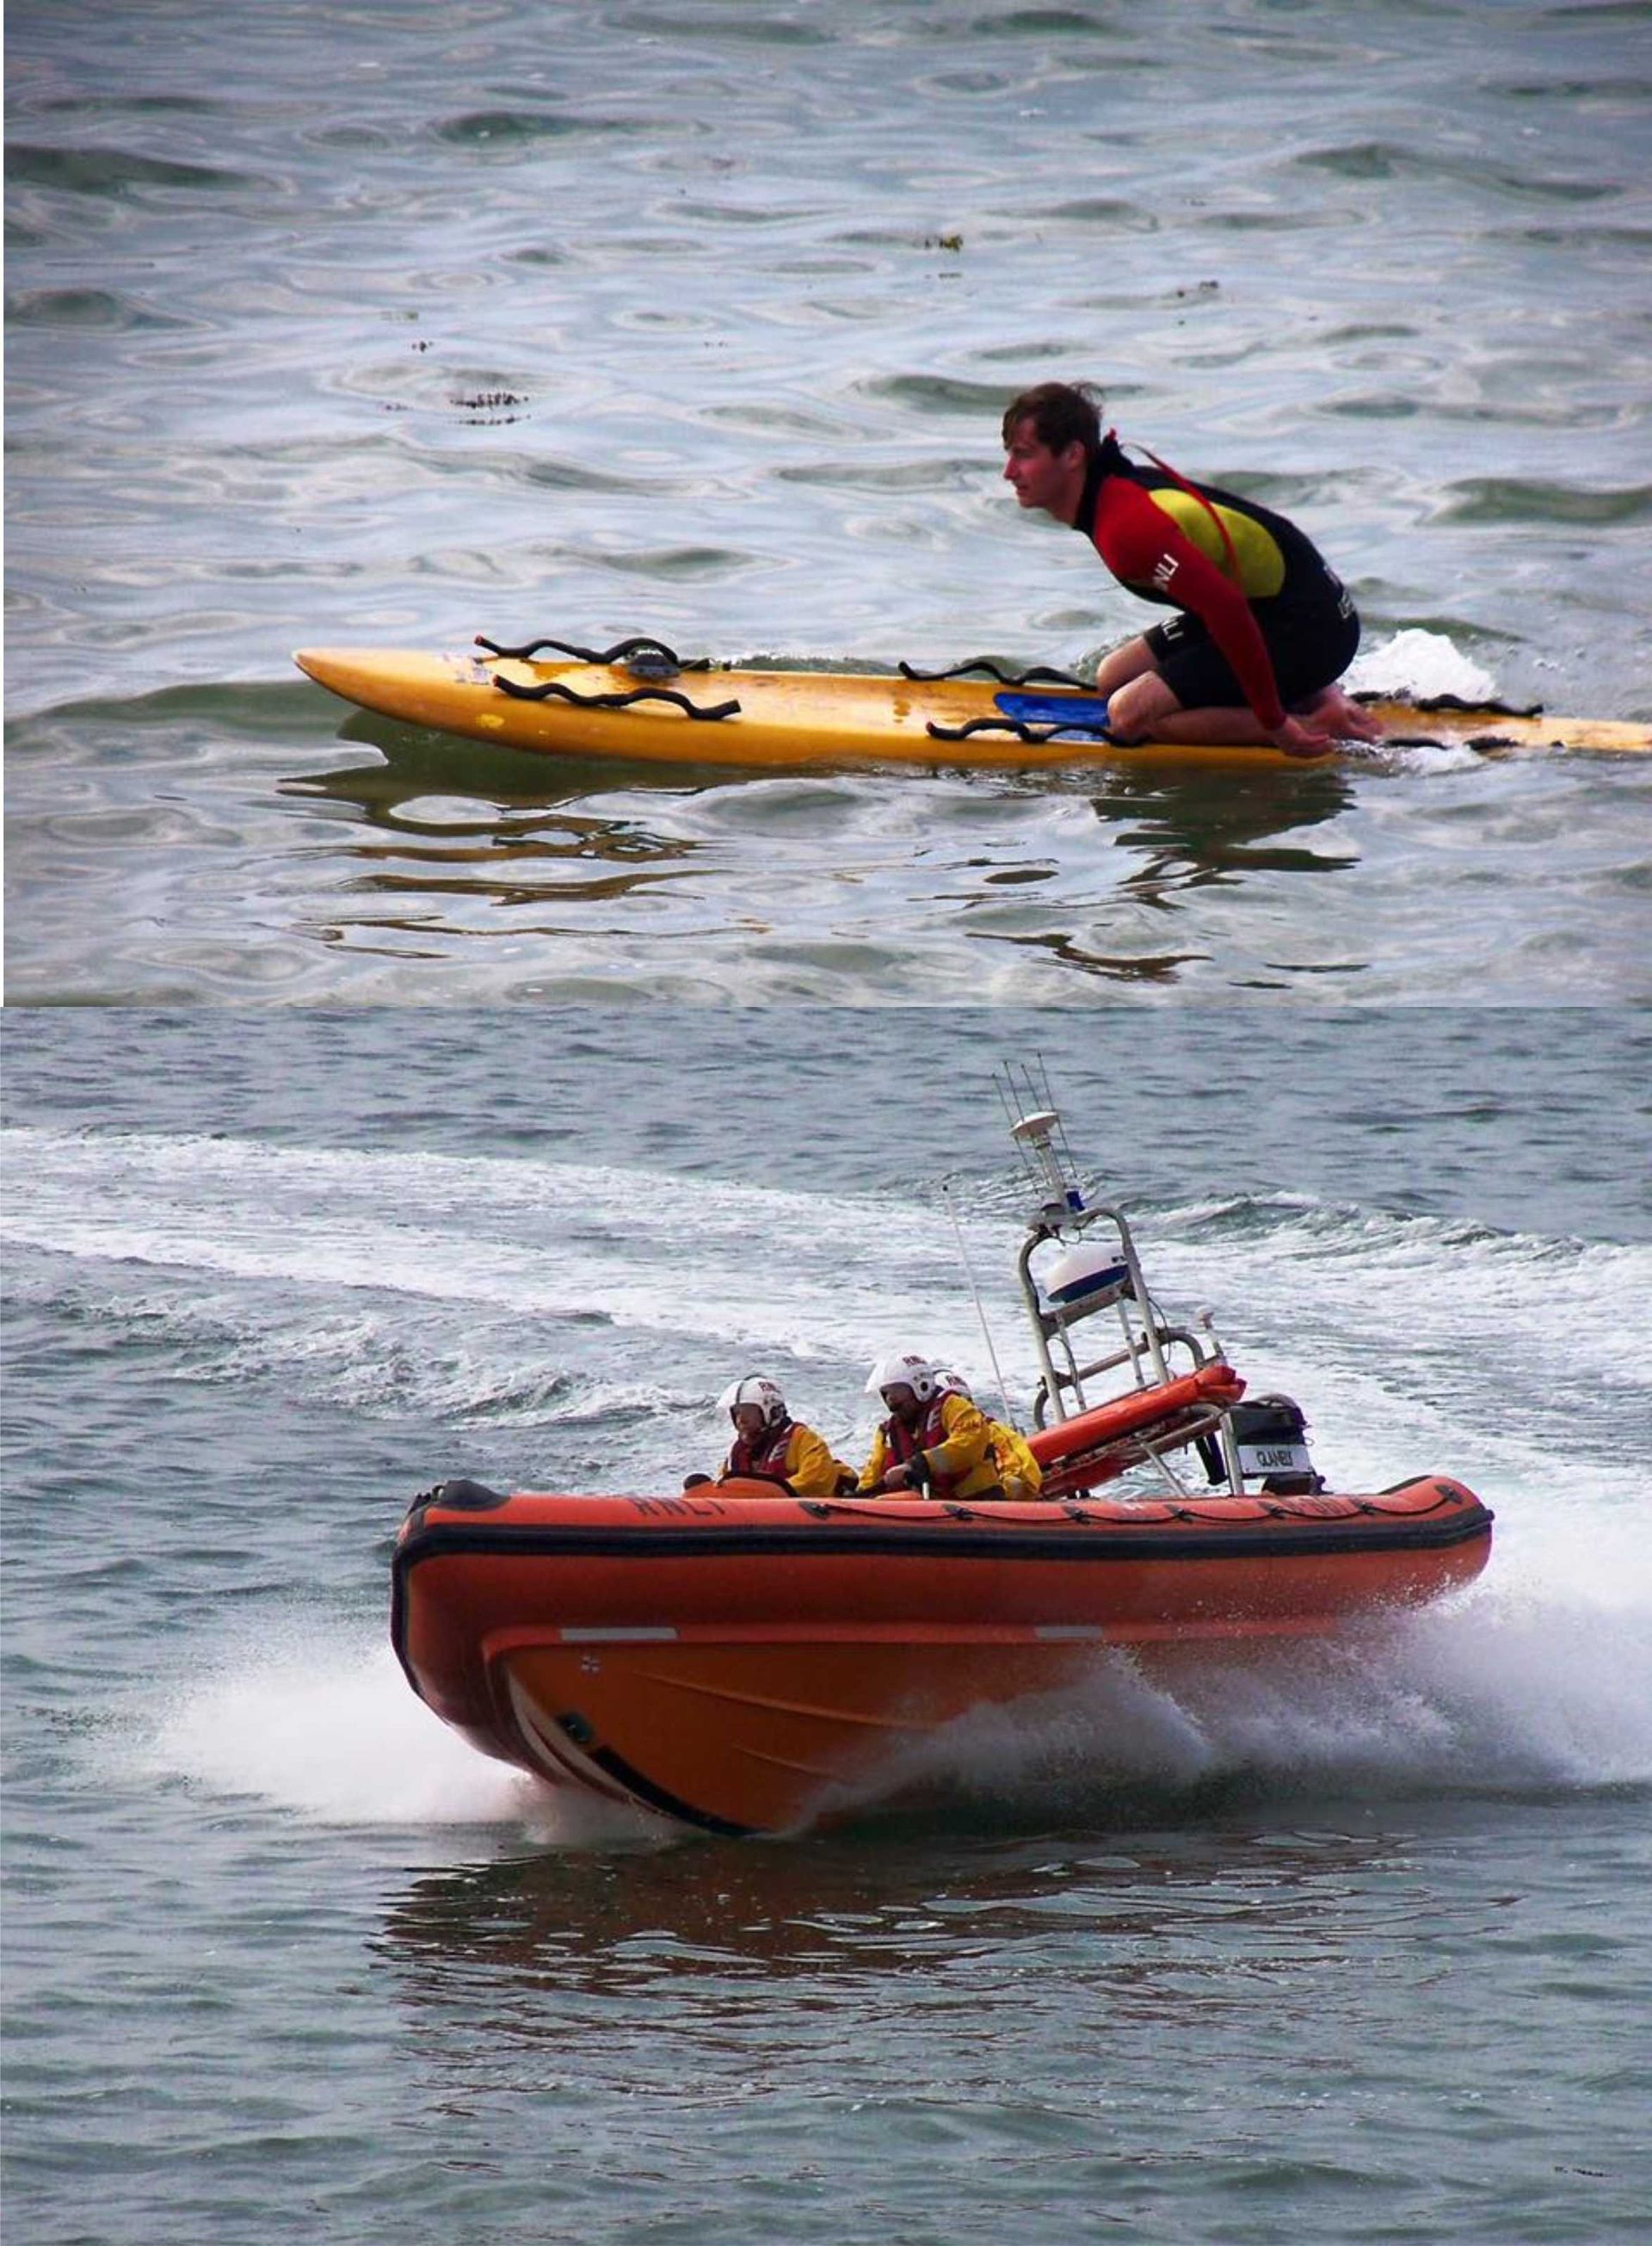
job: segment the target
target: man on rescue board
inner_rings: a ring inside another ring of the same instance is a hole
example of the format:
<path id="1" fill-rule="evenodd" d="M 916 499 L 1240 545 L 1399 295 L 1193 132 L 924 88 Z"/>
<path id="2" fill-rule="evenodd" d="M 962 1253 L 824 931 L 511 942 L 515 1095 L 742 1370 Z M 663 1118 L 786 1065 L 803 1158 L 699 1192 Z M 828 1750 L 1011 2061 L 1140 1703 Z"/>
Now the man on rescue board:
<path id="1" fill-rule="evenodd" d="M 1004 473 L 1023 508 L 1043 510 L 1088 536 L 1113 576 L 1139 596 L 1178 609 L 1179 614 L 1112 651 L 1098 667 L 1094 691 L 1108 700 L 1108 730 L 1123 744 L 1146 738 L 1193 744 L 1271 744 L 1292 755 L 1318 755 L 1341 738 L 1380 739 L 1381 728 L 1335 684 L 1358 648 L 1360 624 L 1351 597 L 1306 536 L 1285 518 L 1225 490 L 1189 482 L 1161 462 L 1140 466 L 1127 459 L 1113 431 L 1101 432 L 1098 394 L 1091 385 L 1048 382 L 1020 394 L 1003 414 Z"/>

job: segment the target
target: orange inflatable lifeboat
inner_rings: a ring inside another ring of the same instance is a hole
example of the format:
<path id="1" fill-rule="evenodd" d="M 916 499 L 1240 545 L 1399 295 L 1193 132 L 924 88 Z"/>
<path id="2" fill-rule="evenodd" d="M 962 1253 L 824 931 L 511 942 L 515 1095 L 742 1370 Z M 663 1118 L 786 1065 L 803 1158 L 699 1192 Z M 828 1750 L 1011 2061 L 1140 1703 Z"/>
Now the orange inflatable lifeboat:
<path id="1" fill-rule="evenodd" d="M 478 1747 L 549 1780 L 725 1834 L 792 1830 L 895 1785 L 924 1737 L 975 1709 L 1070 1687 L 1112 1646 L 1153 1654 L 1335 1630 L 1354 1616 L 1434 1600 L 1472 1581 L 1489 1558 L 1492 1514 L 1463 1483 L 1433 1473 L 1363 1494 L 1327 1493 L 1309 1460 L 1302 1415 L 1287 1398 L 1252 1400 L 1208 1334 L 1176 1327 L 1152 1303 L 1123 1214 L 1086 1203 L 1069 1178 L 1051 1109 L 1015 1117 L 1011 1128 L 1049 1196 L 1030 1225 L 1019 1269 L 1042 1371 L 1029 1442 L 1045 1475 L 1037 1501 L 958 1502 L 905 1494 L 801 1500 L 770 1482 L 724 1480 L 663 1495 L 507 1494 L 450 1480 L 414 1501 L 398 1536 L 392 1571 L 392 1640 L 415 1691 Z M 1074 1330 L 1109 1310 L 1118 1316 L 1118 1346 L 1081 1363 Z M 1139 1471 L 1153 1487 L 1094 1493 Z M 1109 1375 L 1124 1385 L 1095 1399 Z"/>
<path id="2" fill-rule="evenodd" d="M 1487 1558 L 1492 1515 L 1460 1482 L 1429 1476 L 1379 1494 L 954 1505 L 889 1497 L 801 1502 L 763 1484 L 721 1485 L 670 1497 L 500 1496 L 470 1482 L 446 1483 L 417 1501 L 402 1530 L 394 1563 L 393 1641 L 416 1691 L 478 1747 L 554 1780 L 641 1805 L 720 1833 L 791 1830 L 870 1789 L 918 1737 L 975 1708 L 1071 1684 L 1099 1650 L 1331 1631 L 1353 1613 L 1435 1598 L 1477 1576 Z"/>

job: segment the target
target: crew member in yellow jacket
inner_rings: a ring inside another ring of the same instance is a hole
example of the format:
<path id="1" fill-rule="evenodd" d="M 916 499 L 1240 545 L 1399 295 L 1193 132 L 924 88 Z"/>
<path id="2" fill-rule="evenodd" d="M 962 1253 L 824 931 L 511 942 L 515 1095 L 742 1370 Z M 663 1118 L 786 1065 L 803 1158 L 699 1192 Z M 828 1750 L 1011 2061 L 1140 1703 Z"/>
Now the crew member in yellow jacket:
<path id="1" fill-rule="evenodd" d="M 1021 1501 L 1034 1500 L 1041 1494 L 1043 1469 L 1023 1434 L 1011 1425 L 986 1415 L 991 1448 L 997 1465 L 1002 1493 L 1008 1501 Z M 961 1376 L 949 1371 L 938 1371 L 937 1377 L 943 1388 L 951 1389 L 973 1401 L 972 1390 Z"/>
<path id="2" fill-rule="evenodd" d="M 914 1353 L 882 1358 L 873 1366 L 867 1390 L 880 1394 L 889 1414 L 879 1429 L 858 1487 L 865 1494 L 914 1489 L 946 1499 L 994 1499 L 1004 1494 L 989 1421 L 968 1394 L 943 1384 L 946 1376 L 927 1359 Z"/>
<path id="3" fill-rule="evenodd" d="M 790 1416 L 781 1387 L 769 1377 L 753 1374 L 734 1383 L 720 1399 L 734 1426 L 736 1437 L 723 1467 L 721 1478 L 753 1478 L 773 1481 L 798 1497 L 826 1499 L 854 1487 L 853 1470 L 833 1456 L 823 1438 L 809 1426 Z M 702 1486 L 706 1477 L 690 1477 L 685 1487 Z"/>

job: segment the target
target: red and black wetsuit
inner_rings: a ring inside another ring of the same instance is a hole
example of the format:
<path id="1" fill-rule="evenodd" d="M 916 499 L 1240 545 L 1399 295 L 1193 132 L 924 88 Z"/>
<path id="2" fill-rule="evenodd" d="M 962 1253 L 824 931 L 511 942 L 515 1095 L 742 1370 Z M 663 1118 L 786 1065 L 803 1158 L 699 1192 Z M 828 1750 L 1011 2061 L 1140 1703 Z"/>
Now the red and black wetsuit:
<path id="1" fill-rule="evenodd" d="M 1288 705 L 1305 703 L 1342 674 L 1357 650 L 1360 625 L 1350 596 L 1308 538 L 1286 518 L 1220 488 L 1189 483 L 1162 466 L 1134 465 L 1109 431 L 1090 467 L 1074 527 L 1090 538 L 1106 566 L 1131 591 L 1183 612 L 1145 635 L 1160 670 L 1183 708 L 1248 706 L 1266 731 L 1277 729 Z"/>

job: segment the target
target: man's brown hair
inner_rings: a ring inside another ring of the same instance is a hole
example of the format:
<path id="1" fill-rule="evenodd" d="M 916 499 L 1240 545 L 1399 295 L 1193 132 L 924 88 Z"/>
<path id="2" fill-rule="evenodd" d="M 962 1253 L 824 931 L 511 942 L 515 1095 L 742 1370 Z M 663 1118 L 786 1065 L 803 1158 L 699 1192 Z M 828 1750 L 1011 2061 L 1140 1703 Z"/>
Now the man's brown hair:
<path id="1" fill-rule="evenodd" d="M 1038 441 L 1053 453 L 1059 453 L 1078 440 L 1092 457 L 1101 446 L 1100 414 L 1105 402 L 1099 388 L 1088 383 L 1076 385 L 1050 381 L 1029 388 L 1012 401 L 1003 418 L 1003 440 L 1007 450 L 1020 423 L 1030 419 Z"/>

